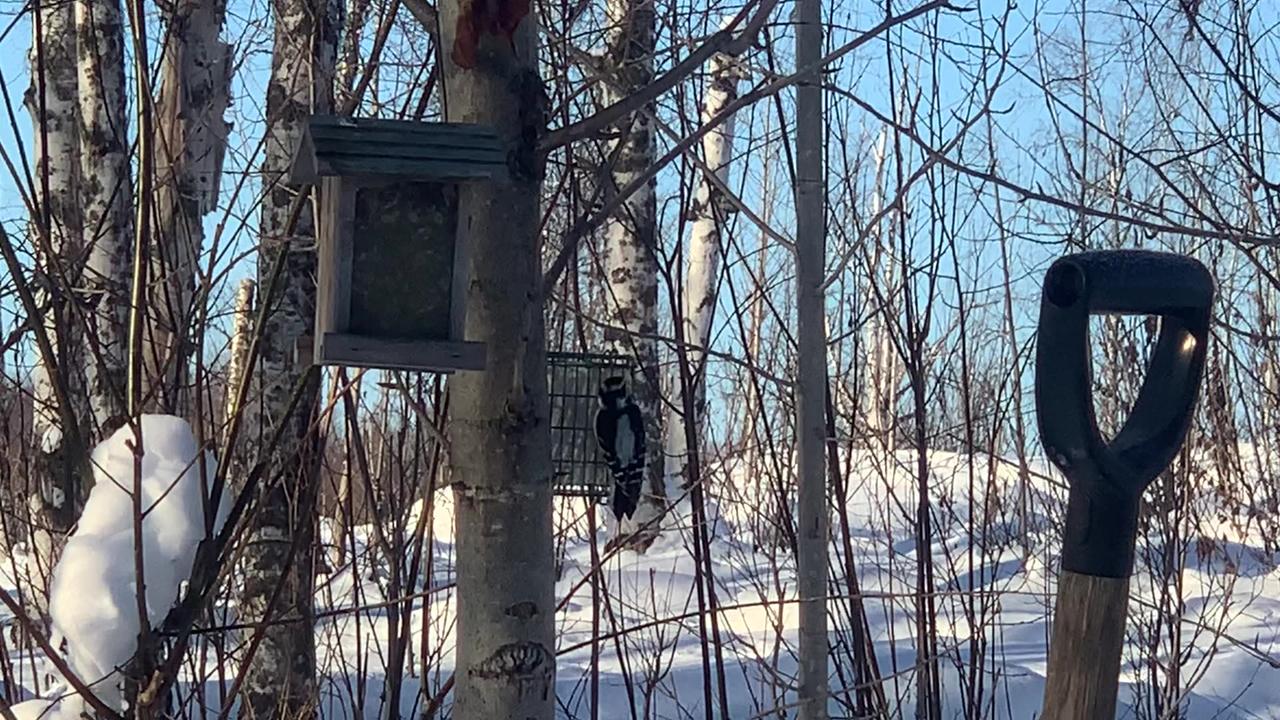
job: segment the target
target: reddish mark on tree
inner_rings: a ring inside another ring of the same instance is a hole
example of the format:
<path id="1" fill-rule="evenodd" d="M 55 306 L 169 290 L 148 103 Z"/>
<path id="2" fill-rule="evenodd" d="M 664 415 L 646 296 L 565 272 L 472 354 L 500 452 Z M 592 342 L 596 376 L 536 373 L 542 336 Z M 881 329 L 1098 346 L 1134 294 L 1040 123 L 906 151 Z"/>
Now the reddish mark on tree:
<path id="1" fill-rule="evenodd" d="M 514 50 L 514 34 L 520 23 L 530 12 L 530 0 L 461 0 L 455 28 L 455 35 L 451 56 L 454 63 L 460 67 L 470 69 L 475 67 L 477 52 L 482 34 L 505 37 Z"/>

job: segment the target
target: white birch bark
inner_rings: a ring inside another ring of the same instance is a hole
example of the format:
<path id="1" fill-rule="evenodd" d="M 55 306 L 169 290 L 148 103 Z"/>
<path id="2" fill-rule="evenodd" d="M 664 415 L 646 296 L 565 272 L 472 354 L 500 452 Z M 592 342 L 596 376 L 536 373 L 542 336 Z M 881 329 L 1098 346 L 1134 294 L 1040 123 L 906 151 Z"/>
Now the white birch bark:
<path id="1" fill-rule="evenodd" d="M 863 389 L 863 415 L 867 433 L 876 448 L 885 453 L 892 453 L 895 448 L 893 407 L 896 391 L 903 379 L 904 369 L 890 335 L 890 320 L 895 316 L 892 305 L 897 267 L 891 246 L 885 239 L 893 237 L 893 231 L 883 232 L 883 228 L 897 221 L 897 213 L 892 213 L 869 231 L 867 240 L 873 243 L 868 271 L 868 302 L 874 302 L 883 297 L 883 305 L 870 314 L 863 334 L 867 369 Z M 868 217 L 874 217 L 882 211 L 884 197 L 883 180 L 887 131 L 882 131 L 873 150 L 874 186 L 868 209 Z M 872 288 L 878 289 L 879 294 L 873 293 Z"/>
<path id="2" fill-rule="evenodd" d="M 345 563 L 346 557 L 347 541 L 350 531 L 348 511 L 351 501 L 351 470 L 349 460 L 344 458 L 336 486 L 333 520 L 333 546 L 329 552 L 331 567 L 339 570 Z"/>
<path id="3" fill-rule="evenodd" d="M 133 205 L 124 65 L 124 22 L 120 0 L 75 0 L 75 20 L 79 49 L 78 77 L 81 144 L 81 170 L 85 264 L 79 283 L 86 310 L 87 342 L 85 369 L 88 376 L 88 396 L 94 420 L 98 428 L 110 433 L 124 421 L 132 251 Z"/>
<path id="4" fill-rule="evenodd" d="M 749 381 L 746 414 L 742 443 L 744 448 L 751 485 L 749 489 L 757 507 L 764 507 L 760 469 L 762 459 L 760 429 L 763 424 L 761 415 L 766 411 L 765 400 L 757 381 Z M 756 266 L 756 278 L 760 285 L 754 289 L 750 304 L 747 348 L 750 361 L 763 368 L 765 363 L 761 357 L 762 337 L 764 330 L 765 310 L 763 282 L 767 272 L 770 240 L 767 233 L 762 230 L 758 235 Z M 767 151 L 762 160 L 762 194 L 764 205 L 761 212 L 761 219 L 766 225 L 773 220 L 773 202 L 771 190 L 771 156 Z M 765 134 L 769 132 L 770 123 L 766 119 Z"/>
<path id="5" fill-rule="evenodd" d="M 459 67 L 452 58 L 467 56 L 455 42 L 459 15 L 474 6 L 465 0 L 447 0 L 439 5 L 446 60 L 444 67 L 449 121 L 482 123 L 493 128 L 508 146 L 510 177 L 502 181 L 463 184 L 459 192 L 459 239 L 470 247 L 466 338 L 487 343 L 487 363 L 484 371 L 460 373 L 450 379 L 450 468 L 455 500 L 458 623 L 453 715 L 460 720 L 552 720 L 555 712 L 554 584 L 550 440 L 539 232 L 542 165 L 536 146 L 545 129 L 547 101 L 537 70 L 537 29 L 532 14 L 519 22 L 512 38 L 481 34 L 473 70 Z"/>
<path id="6" fill-rule="evenodd" d="M 231 46 L 219 40 L 226 16 L 225 0 L 178 0 L 167 13 L 169 28 L 162 59 L 159 119 L 160 140 L 155 146 L 156 233 L 152 247 L 149 288 L 150 314 L 144 353 L 153 403 L 165 411 L 182 414 L 186 406 L 187 369 L 192 351 L 190 335 L 197 259 L 204 242 L 203 218 L 216 207 L 223 156 L 230 125 L 223 119 L 229 100 L 231 73 Z"/>
<path id="7" fill-rule="evenodd" d="M 657 537 L 667 498 L 663 457 L 661 385 L 657 344 L 658 269 L 656 251 L 656 209 L 655 182 L 652 178 L 624 202 L 617 215 L 606 226 L 605 266 L 608 284 L 606 300 L 611 322 L 604 338 L 614 352 L 632 357 L 638 366 L 631 392 L 646 422 L 647 457 L 645 489 L 634 517 L 621 523 L 616 539 L 641 552 Z M 606 65 L 613 77 L 605 85 L 604 106 L 612 105 L 652 81 L 655 23 L 653 0 L 606 0 L 606 15 L 608 20 Z M 654 138 L 650 113 L 656 109 L 652 104 L 622 119 L 613 129 L 617 136 L 610 144 L 609 154 L 618 153 L 610 175 L 614 190 L 625 186 L 647 171 L 654 159 Z"/>
<path id="8" fill-rule="evenodd" d="M 796 195 L 797 349 L 796 420 L 798 471 L 797 526 L 797 587 L 799 599 L 798 720 L 827 720 L 828 691 L 827 579 L 829 519 L 826 492 L 825 404 L 827 371 L 824 289 L 825 213 L 824 112 L 819 67 L 803 74 L 796 89 Z M 820 0 L 798 0 L 796 11 L 796 65 L 801 68 L 817 65 L 824 47 Z"/>
<path id="9" fill-rule="evenodd" d="M 335 107 L 343 107 L 348 104 L 360 69 L 360 56 L 361 42 L 371 0 L 347 0 L 346 19 L 341 50 L 337 61 L 336 78 L 336 93 Z"/>
<path id="10" fill-rule="evenodd" d="M 691 421 L 696 431 L 700 428 L 705 413 L 706 367 L 719 283 L 722 252 L 721 232 L 732 209 L 709 179 L 703 178 L 696 189 L 692 210 L 693 218 L 687 252 L 682 301 L 683 340 L 688 346 L 686 353 L 693 381 L 692 387 L 695 416 Z M 708 123 L 738 97 L 738 86 L 741 73 L 736 58 L 723 52 L 712 56 L 708 84 L 704 91 L 701 120 Z M 666 440 L 666 458 L 671 465 L 673 478 L 683 486 L 688 486 L 688 454 L 702 449 L 688 447 L 685 416 L 679 410 L 684 404 L 679 403 L 669 413 Z M 734 117 L 730 117 L 702 138 L 704 164 L 720 180 L 727 183 L 733 152 Z"/>
<path id="11" fill-rule="evenodd" d="M 30 54 L 31 86 L 25 99 L 34 127 L 36 190 L 43 214 L 33 222 L 33 234 L 38 236 L 42 227 L 47 229 L 47 252 L 43 240 L 36 243 L 41 281 L 36 284 L 36 301 L 45 313 L 41 319 L 61 367 L 49 368 L 39 357 L 33 373 L 33 426 L 40 462 L 37 491 L 27 500 L 33 521 L 31 542 L 35 561 L 29 581 L 36 590 L 32 596 L 42 605 L 54 559 L 55 535 L 68 531 L 75 519 L 76 499 L 80 494 L 73 464 L 66 455 L 80 450 L 68 447 L 70 440 L 63 435 L 62 411 L 56 397 L 54 372 L 60 372 L 73 402 L 81 402 L 70 410 L 84 428 L 89 409 L 84 400 L 80 325 L 65 321 L 70 312 L 64 301 L 68 294 L 52 290 L 70 276 L 81 246 L 80 161 L 76 37 L 73 7 L 67 3 L 43 2 L 38 6 L 40 35 L 34 35 Z"/>
<path id="12" fill-rule="evenodd" d="M 256 286 L 254 279 L 244 278 L 239 286 L 234 303 L 224 403 L 224 419 L 228 422 L 239 410 L 236 404 L 238 390 L 245 376 L 248 351 L 252 342 L 254 301 Z"/>
<path id="13" fill-rule="evenodd" d="M 294 224 L 290 216 L 300 188 L 286 184 L 286 172 L 309 114 L 330 112 L 341 5 L 335 0 L 273 0 L 275 22 L 272 67 L 267 90 L 267 122 L 263 169 L 264 200 L 260 224 L 259 303 L 271 303 L 262 332 L 253 396 L 246 409 L 246 427 L 260 434 L 249 442 L 267 443 L 277 428 L 284 427 L 258 510 L 249 525 L 249 543 L 239 601 L 242 614 L 249 622 L 264 621 L 278 586 L 281 594 L 270 614 L 305 618 L 300 622 L 270 624 L 247 671 L 243 686 L 242 715 L 260 718 L 293 718 L 314 712 L 316 697 L 313 615 L 314 499 L 318 477 L 319 451 L 311 427 L 318 397 L 318 373 L 309 373 L 309 362 L 297 353 L 301 339 L 311 335 L 314 322 L 316 261 L 314 215 L 309 196 L 303 198 Z M 279 287 L 271 288 L 271 275 L 282 253 L 286 259 Z M 303 393 L 292 414 L 287 414 L 294 392 Z"/>

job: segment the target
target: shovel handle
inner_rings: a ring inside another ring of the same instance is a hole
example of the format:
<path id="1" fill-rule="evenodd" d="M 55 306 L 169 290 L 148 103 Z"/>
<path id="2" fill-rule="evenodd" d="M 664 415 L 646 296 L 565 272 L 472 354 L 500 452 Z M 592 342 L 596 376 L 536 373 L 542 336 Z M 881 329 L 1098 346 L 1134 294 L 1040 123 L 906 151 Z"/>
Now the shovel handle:
<path id="1" fill-rule="evenodd" d="M 1114 720 L 1128 599 L 1141 495 L 1149 483 L 1168 466 L 1185 439 L 1204 369 L 1214 285 L 1210 272 L 1194 258 L 1166 253 L 1130 250 L 1082 253 L 1061 258 L 1050 267 L 1043 287 L 1036 366 L 1036 401 L 1039 430 L 1048 455 L 1070 483 L 1059 585 L 1047 672 L 1042 720 Z M 1089 317 L 1100 314 L 1146 314 L 1160 317 L 1160 331 L 1142 387 L 1126 421 L 1110 443 L 1102 439 L 1093 410 Z"/>
<path id="2" fill-rule="evenodd" d="M 1208 269 L 1192 258 L 1175 254 L 1136 250 L 1079 253 L 1058 259 L 1047 271 L 1042 295 L 1036 356 L 1035 394 L 1039 432 L 1048 456 L 1069 480 L 1070 492 L 1063 550 L 1063 570 L 1108 577 L 1126 577 L 1131 572 L 1140 498 L 1147 485 L 1170 464 L 1182 443 L 1189 427 L 1205 364 L 1214 284 Z M 1159 317 L 1160 329 L 1138 396 L 1119 432 L 1107 442 L 1099 431 L 1094 410 L 1089 325 L 1090 317 L 1101 314 L 1146 314 Z"/>
<path id="3" fill-rule="evenodd" d="M 1094 576 L 1064 571 L 1060 575 L 1055 615 L 1049 654 L 1042 720 L 1112 720 L 1115 715 L 1129 591 L 1129 579 Z"/>
<path id="4" fill-rule="evenodd" d="M 1192 315 L 1208 311 L 1212 304 L 1214 291 L 1212 279 L 1203 265 L 1192 257 L 1170 253 L 1136 250 L 1084 252 L 1062 258 L 1053 264 L 1046 275 L 1044 291 L 1049 300 L 1068 306 L 1077 298 L 1081 299 L 1084 312 L 1095 315 L 1112 314 Z"/>

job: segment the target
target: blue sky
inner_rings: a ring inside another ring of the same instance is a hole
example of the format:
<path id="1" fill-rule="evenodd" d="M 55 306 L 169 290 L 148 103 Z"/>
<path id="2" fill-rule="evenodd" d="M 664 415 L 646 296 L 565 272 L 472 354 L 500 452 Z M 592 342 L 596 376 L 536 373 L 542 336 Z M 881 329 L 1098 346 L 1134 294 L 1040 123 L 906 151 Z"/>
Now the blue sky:
<path id="1" fill-rule="evenodd" d="M 218 225 L 238 260 L 233 266 L 223 261 L 218 270 L 230 269 L 214 303 L 224 307 L 239 278 L 254 273 L 253 239 L 256 189 L 252 152 L 260 132 L 271 41 L 265 0 L 230 0 L 227 36 L 233 39 L 240 62 L 233 92 L 235 102 L 228 117 L 235 123 L 222 184 L 227 210 L 208 216 L 208 237 L 213 237 Z M 1061 162 L 1059 150 L 1036 139 L 1048 127 L 1044 96 L 1017 72 L 1036 73 L 1031 32 L 1033 18 L 1044 34 L 1074 41 L 1078 36 L 1074 0 L 1048 0 L 1017 7 L 1011 14 L 1008 37 L 1012 62 L 994 105 L 1001 111 L 995 141 L 1000 148 L 1001 174 L 1028 185 L 1042 182 L 1050 191 Z M 948 41 L 937 67 L 931 67 L 929 55 L 911 55 L 928 48 L 921 35 L 930 25 L 920 20 L 896 36 L 908 49 L 896 53 L 924 87 L 935 89 L 939 95 L 921 97 L 923 112 L 934 106 L 942 108 L 933 143 L 947 141 L 972 107 L 965 99 L 981 43 L 992 38 L 992 13 L 1005 11 L 1004 3 L 986 0 L 972 13 L 941 15 L 935 30 Z M 989 189 L 965 187 L 951 176 L 953 195 L 943 213 L 952 221 L 942 228 L 913 223 L 914 245 L 921 253 L 954 232 L 959 250 L 959 269 L 970 303 L 985 299 L 997 285 L 998 249 L 987 207 L 975 200 Z M 1022 234 L 1011 245 L 1019 326 L 1028 331 L 1036 314 L 1039 273 L 1060 250 L 1061 235 L 1036 238 L 1040 230 L 1064 226 L 1064 214 L 1019 202 L 1006 191 L 1002 197 L 1012 226 Z M 0 41 L 0 63 L 25 147 L 31 148 L 29 120 L 20 103 L 27 81 L 26 56 L 31 30 L 25 17 L 15 18 L 20 0 L 0 0 L 0 23 L 13 24 Z M 850 90 L 885 113 L 889 107 L 883 42 L 877 40 L 835 63 L 830 76 L 834 84 Z M 838 2 L 828 13 L 830 47 L 838 45 L 879 19 L 884 10 L 876 4 Z M 875 120 L 840 100 L 840 113 L 830 115 L 834 146 L 838 132 L 847 128 L 864 150 L 880 128 Z M 790 5 L 782 6 L 768 32 L 784 40 L 777 45 L 776 69 L 785 73 L 792 63 L 787 40 Z M 776 202 L 773 225 L 790 235 L 790 185 L 780 176 L 772 184 Z M 0 178 L 0 216 L 17 231 L 22 213 L 12 181 Z M 955 280 L 944 277 L 938 289 L 937 324 L 943 327 L 954 319 Z M 758 103 L 739 115 L 739 125 L 759 131 L 774 106 L 769 101 Z M 743 183 L 743 166 L 759 167 L 758 149 L 740 143 L 732 183 Z M 1095 19 L 1089 40 L 1101 57 L 1112 48 L 1110 30 Z M 729 294 L 724 292 L 716 342 L 736 346 L 728 317 Z M 678 168 L 672 166 L 659 177 L 659 198 L 676 195 Z M 756 231 L 740 216 L 732 231 L 745 249 L 753 246 Z M 865 184 L 865 177 L 846 179 L 839 174 L 843 161 L 832 152 L 831 181 L 834 195 L 843 181 Z M 776 252 L 773 267 L 784 289 L 789 285 L 790 259 Z M 664 234 L 669 238 L 680 226 L 676 207 L 664 203 Z M 389 58 L 409 61 L 422 49 L 393 42 Z M 962 152 L 970 159 L 980 152 L 981 129 L 975 129 Z M 832 241 L 848 228 L 849 219 L 832 215 Z M 0 123 L 0 142 L 7 148 L 17 147 L 7 123 Z M 758 177 L 743 197 L 756 208 L 760 202 Z M 692 108 L 697 98 L 664 98 L 667 111 L 678 101 Z M 942 275 L 953 276 L 952 257 L 942 259 Z M 919 149 L 908 144 L 905 152 L 918 164 Z M 923 202 L 923 186 L 913 192 L 909 203 Z M 766 62 L 759 52 L 750 60 L 759 71 Z M 854 192 L 855 205 L 867 195 L 862 186 Z M 1112 107 L 1093 109 L 1102 116 L 1115 112 Z M 237 184 L 245 180 L 245 189 L 233 198 Z M 707 21 L 727 10 L 707 11 Z M 865 151 L 852 160 L 867 162 Z M 781 101 L 789 107 L 791 96 L 784 94 Z M 995 311 L 985 307 L 974 312 L 990 314 Z M 1065 75 L 1067 69 L 1048 68 Z"/>
<path id="2" fill-rule="evenodd" d="M 227 35 L 236 45 L 236 56 L 242 63 L 235 76 L 234 103 L 228 117 L 235 123 L 221 186 L 227 209 L 210 215 L 206 220 L 207 236 L 211 239 L 221 223 L 224 248 L 230 243 L 229 257 L 240 258 L 233 264 L 221 261 L 217 271 L 226 271 L 225 280 L 215 290 L 215 307 L 226 307 L 239 278 L 255 273 L 253 245 L 256 216 L 253 206 L 258 187 L 253 174 L 256 158 L 250 156 L 261 131 L 262 104 L 270 58 L 270 33 L 266 23 L 267 5 L 261 0 L 230 0 Z M 14 25 L 0 41 L 0 57 L 10 97 L 16 108 L 24 146 L 31 148 L 29 119 L 20 103 L 27 81 L 26 53 L 30 38 L 30 26 L 26 16 L 15 18 L 19 0 L 0 0 L 0 16 Z M 833 65 L 833 78 L 887 112 L 883 44 L 877 40 Z M 828 13 L 830 47 L 848 41 L 856 30 L 874 24 L 884 11 L 876 6 L 840 3 Z M 910 62 L 922 78 L 936 72 L 944 95 L 936 101 L 963 111 L 961 57 L 955 57 L 931 71 L 922 58 Z M 963 17 L 947 16 L 940 21 L 938 32 L 957 41 L 981 42 L 981 37 L 973 29 L 974 13 Z M 781 73 L 792 65 L 787 42 L 790 7 L 785 4 L 776 14 L 770 33 L 783 39 L 776 62 Z M 782 177 L 773 183 L 777 201 L 773 223 L 786 234 L 791 234 L 789 185 Z M 0 210 L 10 225 L 22 216 L 19 200 L 11 180 L 0 180 Z M 977 262 L 977 272 L 984 274 L 993 267 L 994 257 L 978 243 L 966 245 L 964 263 Z M 763 122 L 764 115 L 774 111 L 773 103 L 760 102 L 739 116 L 739 128 Z M 728 322 L 730 295 L 724 291 L 716 342 L 735 345 Z M 868 137 L 879 131 L 878 124 L 857 113 L 831 117 L 831 123 L 854 123 Z M 659 197 L 672 196 L 679 192 L 673 182 L 679 168 L 672 166 L 659 177 Z M 733 232 L 740 234 L 742 246 L 749 247 L 756 230 L 739 218 Z M 786 289 L 791 271 L 789 258 L 776 253 L 774 263 Z M 667 236 L 680 228 L 673 205 L 663 204 Z M 0 141 L 7 148 L 16 147 L 8 123 L 0 123 Z M 1018 291 L 1026 298 L 1035 298 L 1035 278 L 1024 276 L 1026 286 Z M 952 310 L 944 303 L 937 304 L 938 325 L 945 325 Z M 1053 253 L 1020 245 L 1015 253 L 1039 255 L 1045 260 Z M 921 23 L 899 36 L 909 46 L 917 41 L 914 35 L 925 24 Z M 1018 303 L 1025 324 L 1033 316 L 1035 303 Z M 1022 268 L 1042 261 L 1026 257 L 1014 263 Z M 707 21 L 734 9 L 707 11 Z M 760 201 L 757 190 L 747 190 L 747 202 Z M 954 294 L 954 285 L 943 285 L 938 292 L 943 295 Z M 752 150 L 739 143 L 738 151 L 744 154 L 742 164 Z M 832 187 L 843 180 L 833 166 Z M 940 141 L 951 135 L 946 126 L 939 131 Z M 240 180 L 247 180 L 244 190 L 234 193 Z M 158 30 L 152 27 L 149 36 L 155 43 Z M 686 107 L 692 107 L 697 98 L 685 98 Z M 1052 21 L 1052 13 L 1042 12 L 1042 17 Z M 734 170 L 739 183 L 743 178 L 740 170 Z M 1011 40 L 1025 45 L 1026 37 Z M 783 102 L 790 105 L 789 95 L 784 94 Z"/>
<path id="3" fill-rule="evenodd" d="M 236 56 L 241 65 L 235 75 L 233 93 L 235 100 L 227 116 L 233 128 L 222 176 L 221 192 L 224 199 L 221 208 L 205 218 L 207 245 L 220 236 L 220 260 L 216 265 L 215 306 L 227 307 L 240 279 L 254 275 L 256 258 L 252 251 L 256 213 L 253 206 L 258 192 L 258 183 L 252 175 L 255 161 L 248 157 L 261 133 L 262 100 L 270 64 L 270 36 L 261 20 L 266 6 L 256 0 L 232 0 L 228 14 L 227 35 L 237 47 Z M 19 163 L 16 140 L 20 140 L 29 160 L 33 147 L 30 117 L 22 103 L 29 81 L 27 53 L 30 45 L 31 29 L 29 14 L 18 12 L 22 6 L 18 0 L 0 0 L 0 23 L 6 31 L 0 38 L 0 60 L 9 100 L 15 111 L 19 133 L 17 139 L 9 122 L 0 120 L 0 142 Z M 6 172 L 0 175 L 0 217 L 15 238 L 25 237 L 22 219 L 25 215 L 20 195 L 11 176 Z M 153 17 L 148 37 L 152 45 L 151 56 L 154 61 L 159 30 Z M 215 336 L 210 352 L 222 352 L 221 342 Z M 130 65 L 127 81 L 132 89 L 132 69 Z M 136 133 L 136 124 L 131 117 L 130 130 Z M 131 100 L 130 112 L 135 111 Z"/>

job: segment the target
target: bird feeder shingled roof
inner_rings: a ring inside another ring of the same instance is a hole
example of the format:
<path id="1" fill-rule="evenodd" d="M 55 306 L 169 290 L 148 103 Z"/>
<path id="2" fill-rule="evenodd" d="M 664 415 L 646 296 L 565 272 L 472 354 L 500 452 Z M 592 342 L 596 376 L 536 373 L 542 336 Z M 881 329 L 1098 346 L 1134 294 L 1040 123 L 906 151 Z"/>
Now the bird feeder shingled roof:
<path id="1" fill-rule="evenodd" d="M 313 116 L 308 123 L 292 163 L 290 182 L 316 184 L 321 177 L 387 177 L 459 182 L 481 180 L 504 179 L 507 175 L 506 149 L 493 130 L 483 126 L 461 123 L 431 123 L 412 121 L 349 118 L 332 116 Z"/>

